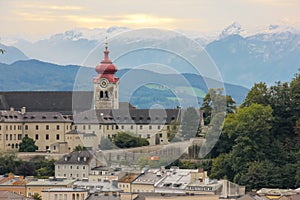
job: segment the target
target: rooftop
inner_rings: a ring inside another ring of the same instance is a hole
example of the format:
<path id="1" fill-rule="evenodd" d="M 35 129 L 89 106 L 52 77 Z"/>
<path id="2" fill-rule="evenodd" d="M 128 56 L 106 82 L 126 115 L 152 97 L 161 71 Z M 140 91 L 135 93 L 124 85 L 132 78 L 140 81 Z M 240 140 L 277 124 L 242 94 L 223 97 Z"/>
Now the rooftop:
<path id="1" fill-rule="evenodd" d="M 76 181 L 74 180 L 68 180 L 64 179 L 60 180 L 53 180 L 43 179 L 39 179 L 36 181 L 32 181 L 27 184 L 27 186 L 66 186 L 70 185 Z"/>
<path id="2" fill-rule="evenodd" d="M 55 165 L 60 164 L 75 164 L 84 165 L 88 165 L 93 158 L 92 154 L 88 151 L 74 151 L 69 154 L 64 156 L 56 162 L 55 161 Z"/>
<path id="3" fill-rule="evenodd" d="M 130 173 L 121 178 L 118 182 L 121 183 L 131 183 L 140 175 L 135 173 L 134 173 Z"/>
<path id="4" fill-rule="evenodd" d="M 27 112 L 24 114 L 23 114 L 19 111 L 14 111 L 8 110 L 10 111 L 0 111 L 0 121 L 9 122 L 20 122 L 24 123 L 37 122 L 71 122 L 71 120 L 64 118 L 61 113 L 57 112 Z"/>
<path id="5" fill-rule="evenodd" d="M 162 179 L 163 174 L 160 174 L 160 169 L 151 169 L 147 171 L 142 174 L 134 180 L 132 184 L 141 184 L 150 185 L 154 185 L 159 181 Z"/>

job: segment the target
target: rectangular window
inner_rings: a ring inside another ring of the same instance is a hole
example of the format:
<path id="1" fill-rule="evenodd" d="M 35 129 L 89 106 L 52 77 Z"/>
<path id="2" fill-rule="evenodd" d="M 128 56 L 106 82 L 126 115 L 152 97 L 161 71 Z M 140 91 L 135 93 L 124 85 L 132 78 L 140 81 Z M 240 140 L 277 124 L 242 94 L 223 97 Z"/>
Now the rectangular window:
<path id="1" fill-rule="evenodd" d="M 56 127 L 57 130 L 60 130 L 60 126 L 58 124 Z"/>
<path id="2" fill-rule="evenodd" d="M 49 134 L 47 134 L 45 136 L 47 141 L 48 139 L 49 141 Z"/>
<path id="3" fill-rule="evenodd" d="M 28 130 L 28 125 L 25 125 L 25 130 Z"/>
<path id="4" fill-rule="evenodd" d="M 99 131 L 101 129 L 101 125 L 99 125 Z"/>
<path id="5" fill-rule="evenodd" d="M 0 129 L 1 131 L 1 127 L 0 125 Z"/>
<path id="6" fill-rule="evenodd" d="M 85 124 L 84 126 L 83 124 L 83 130 L 87 129 L 86 128 Z"/>
<path id="7" fill-rule="evenodd" d="M 8 134 L 6 134 L 6 140 L 8 140 Z"/>
<path id="8" fill-rule="evenodd" d="M 131 125 L 130 129 L 131 127 L 131 131 L 133 129 L 133 125 Z"/>
<path id="9" fill-rule="evenodd" d="M 119 126 L 117 124 L 116 127 L 117 131 L 119 128 Z"/>
<path id="10" fill-rule="evenodd" d="M 49 125 L 46 125 L 46 130 L 49 130 Z"/>
<path id="11" fill-rule="evenodd" d="M 10 140 L 12 140 L 12 134 L 10 134 Z"/>
<path id="12" fill-rule="evenodd" d="M 16 134 L 14 134 L 14 140 L 16 140 Z"/>
<path id="13" fill-rule="evenodd" d="M 109 125 L 107 125 L 107 130 L 109 130 Z"/>
<path id="14" fill-rule="evenodd" d="M 16 125 L 14 125 L 14 130 L 16 130 Z"/>
<path id="15" fill-rule="evenodd" d="M 144 129 L 143 128 L 142 124 L 141 126 L 140 124 L 140 130 Z"/>
<path id="16" fill-rule="evenodd" d="M 150 134 L 147 134 L 147 138 L 149 139 L 150 138 Z"/>
<path id="17" fill-rule="evenodd" d="M 38 140 L 39 139 L 39 135 L 37 133 L 35 136 L 35 140 Z"/>
<path id="18" fill-rule="evenodd" d="M 91 130 L 91 125 L 88 125 L 88 129 Z"/>
<path id="19" fill-rule="evenodd" d="M 156 127 L 159 129 L 161 129 L 161 126 L 159 125 Z"/>
<path id="20" fill-rule="evenodd" d="M 60 139 L 60 135 L 58 133 L 56 136 L 56 140 L 59 140 Z"/>
<path id="21" fill-rule="evenodd" d="M 39 126 L 37 124 L 35 127 L 36 130 L 39 130 Z"/>
<path id="22" fill-rule="evenodd" d="M 12 130 L 12 125 L 10 125 L 10 130 Z"/>
<path id="23" fill-rule="evenodd" d="M 149 125 L 149 130 L 152 130 L 152 125 Z"/>
<path id="24" fill-rule="evenodd" d="M 22 140 L 22 134 L 18 134 L 18 140 Z"/>
<path id="25" fill-rule="evenodd" d="M 159 136 L 160 137 L 162 138 L 162 133 L 160 133 Z"/>
<path id="26" fill-rule="evenodd" d="M 121 127 L 122 131 L 124 129 L 124 125 L 122 125 Z"/>
<path id="27" fill-rule="evenodd" d="M 0 134 L 0 140 L 2 140 L 2 134 Z"/>

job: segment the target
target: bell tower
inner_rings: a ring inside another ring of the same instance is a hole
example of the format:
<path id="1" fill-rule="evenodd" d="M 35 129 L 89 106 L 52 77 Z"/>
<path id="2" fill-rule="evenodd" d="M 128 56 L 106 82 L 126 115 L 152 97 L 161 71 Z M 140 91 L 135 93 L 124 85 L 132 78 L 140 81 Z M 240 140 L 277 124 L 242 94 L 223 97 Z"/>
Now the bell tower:
<path id="1" fill-rule="evenodd" d="M 109 55 L 108 47 L 108 43 L 106 40 L 104 54 L 104 59 L 97 65 L 95 69 L 98 74 L 98 76 L 93 79 L 94 87 L 94 108 L 95 110 L 102 109 L 117 109 L 119 108 L 118 91 L 119 79 L 114 75 L 117 71 L 116 67 L 109 58 L 108 53 Z"/>

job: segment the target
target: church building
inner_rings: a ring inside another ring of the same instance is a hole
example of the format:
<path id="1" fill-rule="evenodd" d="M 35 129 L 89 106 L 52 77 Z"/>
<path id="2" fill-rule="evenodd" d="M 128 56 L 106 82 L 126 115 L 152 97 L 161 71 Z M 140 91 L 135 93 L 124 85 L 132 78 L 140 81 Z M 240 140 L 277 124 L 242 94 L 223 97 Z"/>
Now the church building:
<path id="1" fill-rule="evenodd" d="M 104 53 L 104 58 L 95 68 L 97 75 L 92 81 L 94 85 L 94 91 L 89 91 L 57 92 L 53 91 L 25 92 L 0 92 L 0 148 L 2 151 L 13 150 L 17 151 L 20 143 L 23 137 L 27 136 L 35 140 L 39 151 L 64 152 L 71 152 L 78 145 L 84 146 L 92 150 L 96 150 L 101 149 L 100 142 L 102 138 L 113 138 L 118 132 L 127 131 L 132 133 L 139 137 L 145 138 L 149 141 L 150 145 L 167 144 L 168 140 L 167 134 L 171 123 L 175 121 L 180 122 L 182 113 L 181 108 L 167 109 L 138 109 L 127 102 L 119 102 L 119 84 L 127 84 L 125 83 L 120 83 L 119 78 L 115 76 L 117 68 L 109 58 L 109 52 L 107 43 L 106 42 Z M 73 113 L 74 109 L 74 95 L 80 97 L 80 101 L 76 104 L 76 113 Z"/>

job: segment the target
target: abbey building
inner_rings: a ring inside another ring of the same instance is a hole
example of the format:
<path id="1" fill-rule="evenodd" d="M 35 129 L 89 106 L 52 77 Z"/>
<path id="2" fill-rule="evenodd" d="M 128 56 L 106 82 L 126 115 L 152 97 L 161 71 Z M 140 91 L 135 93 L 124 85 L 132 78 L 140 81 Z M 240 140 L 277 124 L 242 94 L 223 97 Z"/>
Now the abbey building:
<path id="1" fill-rule="evenodd" d="M 109 58 L 109 51 L 106 43 L 104 54 L 104 58 L 95 69 L 97 73 L 94 79 L 90 81 L 94 83 L 94 91 L 54 92 L 54 91 L 24 92 L 0 92 L 0 151 L 17 150 L 23 137 L 27 136 L 35 140 L 37 146 L 39 151 L 64 152 L 71 152 L 76 146 L 81 145 L 93 150 L 101 149 L 101 139 L 114 137 L 118 132 L 125 131 L 131 132 L 139 137 L 145 138 L 149 141 L 150 145 L 167 144 L 168 142 L 167 134 L 170 124 L 174 121 L 180 121 L 182 113 L 180 108 L 159 110 L 161 109 L 138 109 L 127 102 L 119 102 L 119 84 L 127 84 L 125 83 L 120 83 L 119 78 L 115 76 L 117 68 Z M 81 98 L 74 100 L 74 96 Z"/>

